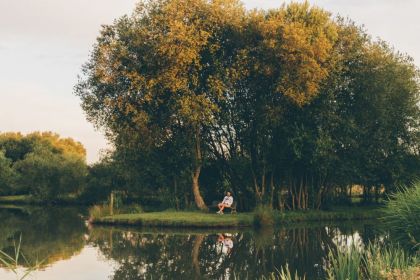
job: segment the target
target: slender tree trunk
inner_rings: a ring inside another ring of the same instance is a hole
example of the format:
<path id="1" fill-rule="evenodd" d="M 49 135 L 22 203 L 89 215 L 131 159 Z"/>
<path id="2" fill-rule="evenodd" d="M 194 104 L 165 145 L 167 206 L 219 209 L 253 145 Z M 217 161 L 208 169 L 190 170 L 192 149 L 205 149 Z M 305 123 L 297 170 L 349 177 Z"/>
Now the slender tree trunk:
<path id="1" fill-rule="evenodd" d="M 194 169 L 192 173 L 192 190 L 194 197 L 195 202 L 197 207 L 201 210 L 208 211 L 208 208 L 205 203 L 202 197 L 200 192 L 199 179 L 201 171 L 202 163 L 201 145 L 200 140 L 199 130 L 197 128 L 195 135 L 194 156 L 195 156 Z"/>
<path id="2" fill-rule="evenodd" d="M 272 210 L 274 207 L 274 190 L 275 192 L 274 177 L 273 172 L 271 173 L 270 184 L 270 206 Z"/>
<path id="3" fill-rule="evenodd" d="M 114 203 L 114 193 L 112 190 L 110 194 L 109 207 L 109 211 L 111 216 L 113 215 Z"/>

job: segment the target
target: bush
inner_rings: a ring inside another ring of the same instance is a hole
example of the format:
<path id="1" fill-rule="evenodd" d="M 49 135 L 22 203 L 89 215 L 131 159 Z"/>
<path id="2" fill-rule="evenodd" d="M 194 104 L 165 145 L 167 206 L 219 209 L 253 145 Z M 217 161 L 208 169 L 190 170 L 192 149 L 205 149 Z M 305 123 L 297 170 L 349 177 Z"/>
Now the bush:
<path id="1" fill-rule="evenodd" d="M 43 201 L 51 202 L 69 194 L 76 193 L 81 189 L 84 182 L 87 171 L 86 165 L 83 160 L 76 156 L 60 154 L 43 147 L 39 147 L 32 152 L 26 155 L 24 159 L 15 164 L 15 168 L 20 175 L 19 185 L 23 189 L 27 189 L 30 194 Z"/>
<path id="2" fill-rule="evenodd" d="M 272 226 L 274 223 L 274 211 L 268 206 L 264 206 L 262 205 L 257 207 L 254 211 L 254 226 L 258 228 L 260 227 L 267 226 Z"/>
<path id="3" fill-rule="evenodd" d="M 122 206 L 118 209 L 118 213 L 121 214 L 133 214 L 142 213 L 144 212 L 142 207 L 138 204 L 129 204 L 131 205 L 126 205 Z"/>
<path id="4" fill-rule="evenodd" d="M 89 208 L 89 220 L 93 220 L 106 216 L 110 216 L 109 205 L 104 204 L 102 205 L 95 205 Z"/>
<path id="5" fill-rule="evenodd" d="M 105 203 L 100 205 L 95 205 L 89 208 L 89 220 L 95 220 L 95 219 L 111 215 L 110 211 L 109 204 Z M 122 206 L 113 209 L 113 214 L 135 214 L 144 212 L 142 208 L 139 204 L 132 204 L 128 205 Z"/>

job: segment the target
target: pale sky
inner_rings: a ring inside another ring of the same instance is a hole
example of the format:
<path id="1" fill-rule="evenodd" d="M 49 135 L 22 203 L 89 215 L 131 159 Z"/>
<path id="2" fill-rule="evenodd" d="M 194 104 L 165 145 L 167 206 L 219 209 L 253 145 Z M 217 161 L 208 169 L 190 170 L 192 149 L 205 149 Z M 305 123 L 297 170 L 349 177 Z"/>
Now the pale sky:
<path id="1" fill-rule="evenodd" d="M 126 14 L 130 14 L 136 2 L 135 0 L 0 0 L 0 132 L 11 131 L 20 131 L 25 133 L 35 131 L 54 131 L 66 137 L 72 137 L 84 144 L 88 152 L 88 162 L 95 162 L 99 157 L 100 150 L 106 148 L 106 142 L 102 134 L 94 129 L 92 125 L 86 121 L 77 97 L 72 92 L 82 65 L 86 60 L 102 24 L 110 24 L 114 19 Z M 420 0 L 312 0 L 308 2 L 326 9 L 336 15 L 348 16 L 358 24 L 363 25 L 374 38 L 379 37 L 388 42 L 398 50 L 412 56 L 415 60 L 416 64 L 420 66 L 420 22 L 417 15 L 420 10 Z M 247 8 L 270 8 L 279 6 L 285 1 L 263 0 L 243 0 Z"/>

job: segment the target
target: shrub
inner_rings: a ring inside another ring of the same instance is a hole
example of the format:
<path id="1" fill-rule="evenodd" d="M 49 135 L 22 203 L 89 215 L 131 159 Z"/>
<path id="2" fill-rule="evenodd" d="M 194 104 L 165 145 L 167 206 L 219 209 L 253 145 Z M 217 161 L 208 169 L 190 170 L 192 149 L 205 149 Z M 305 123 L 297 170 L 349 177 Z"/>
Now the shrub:
<path id="1" fill-rule="evenodd" d="M 255 227 L 272 226 L 274 223 L 274 212 L 269 206 L 265 206 L 261 205 L 263 206 L 258 206 L 254 211 L 254 225 Z"/>
<path id="2" fill-rule="evenodd" d="M 121 206 L 118 210 L 118 213 L 123 214 L 135 214 L 144 212 L 142 207 L 141 206 L 141 205 L 133 203 L 133 204 Z"/>
<path id="3" fill-rule="evenodd" d="M 101 205 L 95 205 L 89 208 L 89 220 L 95 220 L 95 219 L 110 215 L 109 206 L 105 204 Z"/>

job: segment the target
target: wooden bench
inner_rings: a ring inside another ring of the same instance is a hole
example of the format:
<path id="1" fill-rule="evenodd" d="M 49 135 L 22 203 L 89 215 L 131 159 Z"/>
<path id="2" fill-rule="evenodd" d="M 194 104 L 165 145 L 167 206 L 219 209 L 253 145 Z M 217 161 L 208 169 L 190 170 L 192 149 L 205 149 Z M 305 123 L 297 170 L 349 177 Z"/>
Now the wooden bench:
<path id="1" fill-rule="evenodd" d="M 224 209 L 230 209 L 231 212 L 229 213 L 233 214 L 237 214 L 237 205 L 235 200 L 230 207 Z"/>
<path id="2" fill-rule="evenodd" d="M 230 210 L 230 214 L 237 214 L 237 206 L 236 201 L 234 201 L 231 206 L 232 207 L 225 207 L 224 209 L 224 213 L 226 210 Z M 217 201 L 213 201 L 212 205 L 209 207 L 213 208 L 218 209 L 218 204 L 221 203 Z"/>

